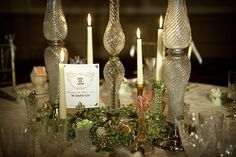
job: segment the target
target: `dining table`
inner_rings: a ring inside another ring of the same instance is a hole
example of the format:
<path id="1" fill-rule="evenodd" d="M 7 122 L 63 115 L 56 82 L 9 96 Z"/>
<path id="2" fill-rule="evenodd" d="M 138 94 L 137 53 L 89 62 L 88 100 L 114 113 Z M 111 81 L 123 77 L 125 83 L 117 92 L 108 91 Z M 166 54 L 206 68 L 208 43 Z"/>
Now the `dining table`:
<path id="1" fill-rule="evenodd" d="M 1 92 L 3 92 L 9 97 L 4 97 L 0 98 L 0 128 L 3 128 L 7 126 L 11 125 L 15 123 L 23 123 L 27 122 L 27 112 L 25 102 L 25 98 L 33 88 L 31 83 L 25 83 L 12 87 L 8 87 L 0 88 Z M 189 112 L 199 112 L 207 110 L 215 110 L 221 112 L 225 115 L 229 115 L 229 109 L 228 105 L 223 104 L 219 105 L 220 104 L 215 104 L 210 100 L 209 95 L 212 88 L 216 89 L 227 90 L 226 87 L 209 84 L 200 83 L 194 82 L 190 82 L 187 87 L 185 95 L 185 102 L 189 107 Z M 120 98 L 121 104 L 126 104 L 133 103 L 136 91 L 135 87 L 131 84 L 132 80 L 130 81 L 124 81 L 121 86 L 120 93 Z M 150 156 L 171 157 L 185 157 L 186 155 L 184 151 L 177 152 L 173 151 L 164 150 L 159 148 L 155 148 L 155 153 Z M 109 97 L 106 87 L 105 82 L 102 82 L 100 86 L 100 106 L 106 105 Z M 38 98 L 39 102 L 41 103 L 48 100 L 48 90 L 43 90 L 40 94 Z M 62 156 L 76 156 L 73 152 L 72 148 L 68 147 L 70 148 L 66 149 Z M 34 156 L 42 156 L 42 153 L 39 148 L 38 143 L 34 146 L 37 147 Z M 106 153 L 99 153 L 98 157 L 99 156 L 105 156 Z M 6 99 L 10 97 L 12 99 Z"/>

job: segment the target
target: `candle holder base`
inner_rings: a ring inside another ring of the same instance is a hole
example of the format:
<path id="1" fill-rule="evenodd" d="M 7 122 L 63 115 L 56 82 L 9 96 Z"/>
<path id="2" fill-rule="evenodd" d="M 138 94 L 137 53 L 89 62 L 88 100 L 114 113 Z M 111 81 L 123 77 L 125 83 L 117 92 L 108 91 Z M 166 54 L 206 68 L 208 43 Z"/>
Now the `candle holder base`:
<path id="1" fill-rule="evenodd" d="M 154 153 L 154 147 L 147 142 L 146 140 L 142 141 L 138 140 L 138 138 L 132 143 L 131 147 L 131 151 L 133 152 L 137 152 L 138 151 L 142 153 L 142 154 L 146 156 L 146 155 L 150 155 L 150 154 Z"/>
<path id="2" fill-rule="evenodd" d="M 169 138 L 169 143 L 167 145 L 166 149 L 172 151 L 182 151 L 184 150 L 182 145 L 178 130 L 177 124 L 170 124 L 172 128 L 173 129 Z"/>
<path id="3" fill-rule="evenodd" d="M 136 83 L 137 95 L 138 96 L 142 96 L 143 95 L 144 85 L 145 84 L 140 84 Z"/>
<path id="4" fill-rule="evenodd" d="M 144 156 L 152 154 L 154 151 L 154 147 L 150 144 L 149 144 L 146 136 L 146 132 L 147 124 L 145 118 L 146 113 L 150 106 L 150 104 L 149 100 L 144 97 L 140 96 L 139 95 L 135 104 L 136 108 L 137 106 L 138 126 L 137 135 L 134 141 L 132 142 L 131 147 L 131 151 L 136 152 L 136 151 L 140 151 Z"/>

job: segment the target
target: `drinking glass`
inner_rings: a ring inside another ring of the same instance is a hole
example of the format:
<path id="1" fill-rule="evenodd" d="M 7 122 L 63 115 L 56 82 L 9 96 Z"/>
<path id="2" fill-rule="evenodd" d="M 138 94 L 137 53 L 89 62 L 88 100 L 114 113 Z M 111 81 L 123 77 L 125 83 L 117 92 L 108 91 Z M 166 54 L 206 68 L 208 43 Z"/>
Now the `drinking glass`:
<path id="1" fill-rule="evenodd" d="M 208 141 L 208 126 L 204 123 L 200 123 L 199 121 L 198 114 L 194 113 L 190 113 L 184 116 L 181 116 L 176 119 L 178 127 L 179 133 L 181 139 L 182 145 L 184 148 L 185 153 L 190 157 L 200 157 L 201 155 L 207 147 Z"/>
<path id="2" fill-rule="evenodd" d="M 63 120 L 55 119 L 48 119 L 50 120 L 46 120 L 40 124 L 40 129 L 39 136 L 38 141 L 39 139 L 39 146 L 41 151 L 44 156 L 51 157 L 60 157 L 64 152 L 67 146 L 67 139 L 66 124 Z"/>
<path id="3" fill-rule="evenodd" d="M 236 156 L 236 138 L 235 134 L 236 126 L 236 120 L 229 117 L 228 117 L 224 119 L 223 128 L 223 150 L 224 156 L 231 157 Z"/>
<path id="4" fill-rule="evenodd" d="M 12 156 L 21 157 L 27 157 L 34 156 L 34 139 L 33 134 L 29 127 L 24 123 L 20 123 L 22 124 L 12 124 L 8 126 L 6 126 L 0 129 L 0 156 L 7 157 L 14 157 Z"/>
<path id="5" fill-rule="evenodd" d="M 199 113 L 199 121 L 202 123 L 206 124 L 209 129 L 208 134 L 209 142 L 206 150 L 203 154 L 206 156 L 216 156 L 222 154 L 223 145 L 223 135 L 222 137 L 223 131 L 223 124 L 224 116 L 221 112 L 213 110 L 206 110 L 208 111 L 203 111 Z"/>
<path id="6" fill-rule="evenodd" d="M 236 70 L 230 70 L 228 73 L 228 87 L 229 91 L 228 96 L 231 100 L 232 98 L 234 105 L 236 102 Z"/>

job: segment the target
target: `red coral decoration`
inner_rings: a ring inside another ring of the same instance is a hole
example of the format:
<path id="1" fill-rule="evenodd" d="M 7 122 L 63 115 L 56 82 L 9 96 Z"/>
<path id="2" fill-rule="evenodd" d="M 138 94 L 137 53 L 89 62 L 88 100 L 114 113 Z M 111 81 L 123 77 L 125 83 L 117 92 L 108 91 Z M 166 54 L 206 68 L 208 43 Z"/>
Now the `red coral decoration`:
<path id="1" fill-rule="evenodd" d="M 147 111 L 149 109 L 150 103 L 150 99 L 146 97 L 142 96 L 138 96 L 136 101 L 135 104 L 136 108 L 137 106 L 138 111 L 142 113 Z"/>

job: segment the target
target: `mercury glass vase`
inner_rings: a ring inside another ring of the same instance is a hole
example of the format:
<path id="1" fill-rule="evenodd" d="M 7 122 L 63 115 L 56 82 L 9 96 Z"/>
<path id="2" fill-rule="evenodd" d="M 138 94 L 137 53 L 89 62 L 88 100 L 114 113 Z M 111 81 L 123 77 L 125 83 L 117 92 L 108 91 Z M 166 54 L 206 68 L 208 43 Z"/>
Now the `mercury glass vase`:
<path id="1" fill-rule="evenodd" d="M 66 38 L 68 30 L 66 21 L 62 8 L 61 0 L 48 0 L 47 3 L 43 25 L 43 30 L 44 36 L 48 41 L 49 46 L 45 49 L 44 56 L 45 63 L 48 75 L 49 81 L 49 99 L 50 103 L 54 104 L 58 104 L 59 96 L 59 78 L 58 80 L 59 72 L 59 63 L 67 63 L 68 59 L 68 54 L 67 49 L 63 47 L 65 43 L 62 41 Z M 62 61 L 61 56 L 60 54 L 63 49 L 64 53 L 64 57 Z"/>
<path id="2" fill-rule="evenodd" d="M 169 98 L 168 118 L 172 123 L 179 116 L 183 115 L 184 113 L 184 98 L 187 84 L 190 76 L 191 66 L 190 62 L 185 52 L 185 51 L 178 49 L 169 49 L 167 52 L 167 57 L 165 58 L 163 67 L 164 73 L 165 86 L 166 86 Z"/>
<path id="3" fill-rule="evenodd" d="M 49 83 L 49 99 L 50 103 L 54 104 L 58 104 L 59 102 L 59 63 L 61 63 L 66 64 L 68 60 L 68 53 L 66 48 L 64 47 L 63 46 L 63 42 L 48 42 L 51 44 L 47 47 L 46 48 L 44 54 L 44 58 L 47 71 L 48 75 Z M 64 59 L 62 62 L 60 56 L 62 51 L 64 52 Z"/>
<path id="4" fill-rule="evenodd" d="M 189 45 L 191 40 L 191 30 L 188 18 L 185 0 L 169 0 L 166 14 L 164 23 L 163 42 L 167 50 L 167 55 L 164 59 L 163 64 L 163 77 L 169 98 L 168 118 L 172 123 L 178 116 L 183 115 L 184 111 L 184 98 L 187 84 L 189 80 L 191 69 L 191 65 L 190 61 L 187 56 L 187 52 L 186 49 Z"/>
<path id="5" fill-rule="evenodd" d="M 90 138 L 90 131 L 91 127 L 87 128 L 76 128 L 75 131 L 76 136 L 75 140 L 74 149 L 75 154 L 79 156 L 85 156 L 87 155 L 88 157 L 90 153 L 91 155 L 92 149 L 92 140 Z"/>
<path id="6" fill-rule="evenodd" d="M 104 34 L 103 41 L 105 49 L 106 49 L 111 56 L 111 57 L 106 64 L 103 71 L 104 77 L 109 91 L 110 99 L 109 109 L 111 112 L 115 112 L 120 108 L 119 91 L 122 82 L 125 74 L 125 69 L 122 63 L 117 56 L 124 47 L 125 41 L 125 36 L 122 29 L 120 22 L 119 15 L 119 0 L 110 0 L 109 7 L 109 20 Z"/>
<path id="7" fill-rule="evenodd" d="M 177 126 L 175 122 L 178 117 L 184 114 L 184 99 L 186 88 L 190 75 L 191 69 L 191 65 L 190 61 L 187 56 L 187 48 L 191 41 L 191 30 L 188 18 L 186 5 L 184 0 L 168 0 L 168 5 L 164 23 L 163 38 L 163 42 L 167 50 L 167 55 L 164 59 L 163 64 L 163 77 L 169 100 L 167 120 L 173 124 L 173 133 L 170 137 L 169 143 L 168 145 L 170 150 L 178 151 L 183 150 L 178 131 Z"/>

